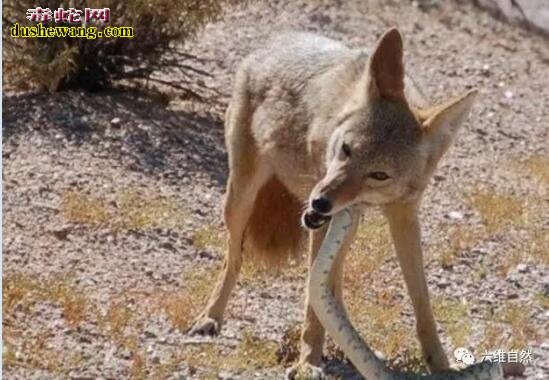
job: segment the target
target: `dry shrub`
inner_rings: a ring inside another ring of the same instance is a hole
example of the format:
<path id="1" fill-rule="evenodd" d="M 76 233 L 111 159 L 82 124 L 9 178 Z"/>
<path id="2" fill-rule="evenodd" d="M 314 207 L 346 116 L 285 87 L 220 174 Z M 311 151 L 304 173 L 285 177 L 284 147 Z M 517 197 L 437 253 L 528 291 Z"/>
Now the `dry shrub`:
<path id="1" fill-rule="evenodd" d="M 492 322 L 485 326 L 484 329 L 483 339 L 480 344 L 478 351 L 478 353 L 490 352 L 504 347 L 504 330 L 502 325 L 496 322 Z"/>
<path id="2" fill-rule="evenodd" d="M 157 227 L 170 228 L 174 228 L 183 223 L 184 212 L 182 212 L 176 203 L 164 197 L 139 193 L 131 190 L 125 190 L 120 193 L 117 198 L 118 212 L 118 224 L 124 228 L 135 230 L 145 230 Z"/>
<path id="3" fill-rule="evenodd" d="M 531 237 L 529 243 L 529 248 L 525 251 L 529 252 L 529 256 L 535 261 L 540 263 L 544 265 L 549 265 L 549 232 L 545 229 L 540 229 L 532 232 Z"/>
<path id="4" fill-rule="evenodd" d="M 60 375 L 66 373 L 70 365 L 78 361 L 74 355 L 70 357 L 65 357 L 57 350 L 53 348 L 50 339 L 51 331 L 41 331 L 35 336 L 13 343 L 8 340 L 4 342 L 3 365 L 7 367 L 17 367 L 29 369 L 43 369 L 53 374 Z"/>
<path id="5" fill-rule="evenodd" d="M 2 309 L 4 318 L 14 312 L 16 305 L 24 309 L 22 310 L 27 310 L 30 305 L 28 298 L 29 294 L 39 288 L 38 283 L 35 279 L 24 275 L 15 274 L 2 277 Z"/>
<path id="6" fill-rule="evenodd" d="M 45 297 L 53 301 L 61 304 L 63 309 L 63 316 L 71 326 L 76 326 L 85 319 L 87 306 L 87 300 L 81 292 L 67 282 L 57 280 L 53 280 L 46 284 L 47 290 L 45 288 Z"/>
<path id="7" fill-rule="evenodd" d="M 3 2 L 4 60 L 5 72 L 14 85 L 26 86 L 30 83 L 44 89 L 55 91 L 66 88 L 82 88 L 90 90 L 97 90 L 107 87 L 114 81 L 120 79 L 151 79 L 186 90 L 185 82 L 192 75 L 209 75 L 195 67 L 198 58 L 178 50 L 177 46 L 192 37 L 207 23 L 220 17 L 226 7 L 239 2 L 238 0 L 147 0 L 132 1 L 96 0 L 75 1 L 48 0 L 38 3 L 42 8 L 49 8 L 53 11 L 59 8 L 110 8 L 110 22 L 106 25 L 100 22 L 89 23 L 87 26 L 97 27 L 98 32 L 103 30 L 105 26 L 133 27 L 134 38 L 99 38 L 94 39 L 62 37 L 50 38 L 11 38 L 10 27 L 17 23 L 21 26 L 32 26 L 37 25 L 25 18 L 27 9 L 35 8 L 38 4 L 30 0 L 8 0 Z M 153 73 L 160 68 L 177 69 L 183 74 L 181 82 L 165 81 L 152 77 Z M 43 23 L 44 27 L 69 25 L 56 23 L 53 20 Z"/>

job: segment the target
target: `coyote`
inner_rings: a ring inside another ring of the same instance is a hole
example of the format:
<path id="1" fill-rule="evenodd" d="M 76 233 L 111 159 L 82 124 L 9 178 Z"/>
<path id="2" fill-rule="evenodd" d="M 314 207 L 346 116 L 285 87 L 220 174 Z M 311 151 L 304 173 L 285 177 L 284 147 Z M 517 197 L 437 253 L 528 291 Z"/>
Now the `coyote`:
<path id="1" fill-rule="evenodd" d="M 421 197 L 441 157 L 450 145 L 459 127 L 467 117 L 477 92 L 473 89 L 440 105 L 430 106 L 415 83 L 404 73 L 402 36 L 395 27 L 383 33 L 371 54 L 348 48 L 338 41 L 307 33 L 290 33 L 276 37 L 267 45 L 248 56 L 240 65 L 235 75 L 233 93 L 226 115 L 226 142 L 230 169 L 223 215 L 229 235 L 228 251 L 222 272 L 206 307 L 190 329 L 192 334 L 217 334 L 221 327 L 224 310 L 241 268 L 243 252 L 262 258 L 274 265 L 297 253 L 309 230 L 310 264 L 314 259 L 326 233 L 330 216 L 351 205 L 358 210 L 365 206 L 379 206 L 388 220 L 397 255 L 415 312 L 417 334 L 422 347 L 424 358 L 432 372 L 446 370 L 449 365 L 437 333 L 423 268 L 418 211 Z M 295 368 L 319 375 L 325 331 L 309 304 L 307 294 L 299 363 Z M 351 232 L 341 246 L 336 264 L 330 275 L 330 289 L 341 304 L 344 255 L 353 240 L 361 212 L 354 211 Z"/>

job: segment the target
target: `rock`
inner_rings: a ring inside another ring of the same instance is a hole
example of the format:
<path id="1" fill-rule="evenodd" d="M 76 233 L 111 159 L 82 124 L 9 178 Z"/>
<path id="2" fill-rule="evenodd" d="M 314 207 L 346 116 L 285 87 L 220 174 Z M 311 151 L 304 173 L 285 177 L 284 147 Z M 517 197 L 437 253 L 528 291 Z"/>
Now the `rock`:
<path id="1" fill-rule="evenodd" d="M 444 279 L 441 279 L 437 284 L 438 287 L 442 289 L 444 289 L 450 286 L 451 284 L 448 280 Z"/>
<path id="2" fill-rule="evenodd" d="M 513 292 L 508 294 L 507 295 L 507 299 L 518 299 L 519 297 L 519 295 L 517 293 Z"/>
<path id="3" fill-rule="evenodd" d="M 160 245 L 161 248 L 174 252 L 177 252 L 177 249 L 169 242 L 165 242 Z"/>
<path id="4" fill-rule="evenodd" d="M 506 19 L 529 27 L 537 30 L 545 34 L 549 35 L 549 3 L 545 0 L 477 0 L 475 3 L 484 8 Z"/>
<path id="5" fill-rule="evenodd" d="M 267 292 L 263 291 L 261 293 L 260 291 L 259 297 L 264 299 L 268 299 L 272 298 L 272 295 Z"/>
<path id="6" fill-rule="evenodd" d="M 67 240 L 68 235 L 71 230 L 69 227 L 64 227 L 66 228 L 62 228 L 50 231 L 52 235 L 61 241 L 66 240 Z"/>
<path id="7" fill-rule="evenodd" d="M 433 178 L 435 181 L 436 182 L 441 182 L 445 180 L 447 178 L 442 175 L 436 174 L 433 176 Z"/>
<path id="8" fill-rule="evenodd" d="M 117 117 L 113 118 L 110 122 L 112 126 L 119 126 L 121 122 L 121 119 Z"/>
<path id="9" fill-rule="evenodd" d="M 465 217 L 464 216 L 461 212 L 457 211 L 452 211 L 447 214 L 447 215 L 450 219 L 457 220 L 461 220 Z"/>
<path id="10" fill-rule="evenodd" d="M 130 360 L 132 357 L 132 352 L 127 348 L 121 348 L 119 354 L 122 358 L 126 360 Z"/>
<path id="11" fill-rule="evenodd" d="M 522 263 L 518 265 L 517 266 L 516 268 L 519 273 L 527 273 L 529 270 L 527 265 Z"/>

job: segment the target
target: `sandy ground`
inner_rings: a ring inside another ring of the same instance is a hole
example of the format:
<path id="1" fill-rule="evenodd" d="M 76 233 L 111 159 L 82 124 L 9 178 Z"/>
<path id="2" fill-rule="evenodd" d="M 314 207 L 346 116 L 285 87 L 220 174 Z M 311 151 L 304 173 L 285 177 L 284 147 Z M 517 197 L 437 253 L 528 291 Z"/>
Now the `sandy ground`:
<path id="1" fill-rule="evenodd" d="M 526 379 L 549 378 L 548 300 L 549 289 L 547 233 L 548 209 L 549 43 L 540 36 L 500 22 L 466 3 L 441 2 L 436 8 L 395 1 L 272 1 L 230 10 L 224 20 L 209 25 L 186 49 L 208 60 L 203 66 L 213 75 L 204 82 L 221 94 L 202 105 L 176 99 L 159 99 L 145 92 L 114 91 L 97 94 L 71 92 L 52 95 L 29 93 L 6 95 L 3 100 L 4 141 L 3 194 L 3 358 L 5 379 L 93 378 L 281 378 L 295 356 L 295 331 L 302 319 L 304 268 L 296 265 L 283 274 L 264 274 L 248 269 L 233 294 L 221 335 L 214 338 L 191 338 L 184 333 L 213 285 L 224 252 L 220 207 L 227 173 L 222 124 L 223 113 L 236 64 L 271 34 L 286 29 L 314 31 L 341 40 L 354 47 L 370 47 L 385 28 L 397 24 L 405 38 L 406 67 L 435 102 L 474 86 L 481 90 L 479 100 L 452 151 L 447 155 L 425 196 L 422 214 L 427 277 L 435 302 L 445 347 L 449 357 L 461 342 L 479 357 L 484 348 L 533 351 L 533 362 L 526 365 Z M 385 336 L 403 340 L 388 355 L 393 365 L 413 365 L 408 346 L 418 348 L 413 336 L 413 314 L 390 244 L 372 268 L 361 268 L 362 258 L 372 254 L 363 240 L 352 253 L 346 291 L 354 321 L 374 348 L 387 351 Z M 327 351 L 327 370 L 335 378 L 359 377 L 336 350 Z M 365 215 L 365 227 L 377 223 L 379 214 Z"/>

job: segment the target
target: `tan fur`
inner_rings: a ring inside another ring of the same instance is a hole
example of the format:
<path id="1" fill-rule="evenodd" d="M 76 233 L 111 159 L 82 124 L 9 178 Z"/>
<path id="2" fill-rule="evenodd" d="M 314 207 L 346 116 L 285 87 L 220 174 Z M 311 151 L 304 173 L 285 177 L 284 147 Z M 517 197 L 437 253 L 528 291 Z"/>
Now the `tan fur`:
<path id="1" fill-rule="evenodd" d="M 305 231 L 300 224 L 300 218 L 302 210 L 301 204 L 296 197 L 291 194 L 274 175 L 260 190 L 255 201 L 252 215 L 248 223 L 244 237 L 244 253 L 246 257 L 252 259 L 256 263 L 262 263 L 268 266 L 278 266 L 286 262 L 288 258 L 300 258 L 300 248 L 306 235 Z"/>
<path id="2" fill-rule="evenodd" d="M 331 206 L 329 215 L 352 205 L 378 206 L 383 209 L 389 222 L 397 254 L 416 314 L 416 327 L 426 360 L 432 371 L 445 370 L 449 365 L 440 342 L 431 309 L 423 268 L 418 211 L 421 197 L 442 155 L 450 145 L 472 105 L 476 92 L 471 91 L 439 106 L 430 106 L 415 82 L 404 74 L 402 37 L 396 29 L 391 29 L 382 36 L 370 55 L 361 50 L 352 50 L 339 42 L 308 33 L 292 33 L 278 36 L 250 55 L 241 63 L 235 76 L 233 93 L 226 117 L 225 129 L 230 171 L 225 206 L 225 221 L 229 234 L 229 244 L 224 267 L 206 307 L 193 326 L 191 333 L 216 334 L 221 327 L 224 311 L 241 268 L 243 253 L 252 257 L 254 263 L 280 264 L 288 257 L 297 255 L 306 230 L 300 226 L 300 205 L 307 204 L 307 213 L 324 211 L 314 210 L 314 200 L 323 199 Z M 307 295 L 299 366 L 318 371 L 321 359 L 324 331 L 310 307 Z M 353 230 L 342 248 L 329 280 L 336 298 L 342 297 L 343 258 L 355 235 Z M 310 263 L 314 259 L 326 232 L 325 227 L 310 233 Z M 355 214 L 354 231 L 359 221 Z"/>

